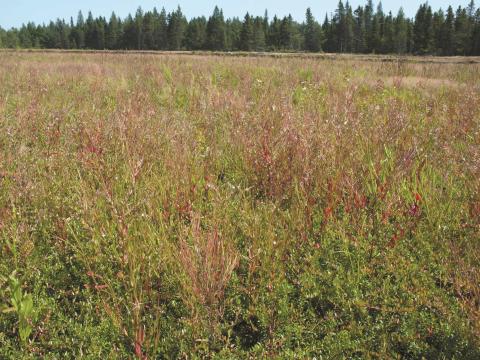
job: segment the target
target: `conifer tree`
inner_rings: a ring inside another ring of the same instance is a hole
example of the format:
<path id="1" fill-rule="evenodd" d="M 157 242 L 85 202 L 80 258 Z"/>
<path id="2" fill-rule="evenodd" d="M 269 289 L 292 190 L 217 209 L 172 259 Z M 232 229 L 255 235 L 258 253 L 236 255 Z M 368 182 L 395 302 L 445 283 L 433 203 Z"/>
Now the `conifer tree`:
<path id="1" fill-rule="evenodd" d="M 441 42 L 442 44 L 441 51 L 442 55 L 450 56 L 454 54 L 454 35 L 455 31 L 454 27 L 455 21 L 455 16 L 453 10 L 450 5 L 447 10 L 446 17 L 442 29 L 442 38 Z"/>
<path id="2" fill-rule="evenodd" d="M 163 7 L 159 14 L 155 8 L 154 11 L 154 20 L 155 24 L 154 29 L 154 50 L 166 50 L 168 47 L 168 27 L 166 10 Z"/>
<path id="3" fill-rule="evenodd" d="M 135 49 L 136 49 L 137 43 L 137 36 L 135 23 L 131 15 L 128 15 L 124 22 L 123 27 L 123 29 L 122 48 L 130 50 Z"/>
<path id="4" fill-rule="evenodd" d="M 471 37 L 469 33 L 470 31 L 470 27 L 468 15 L 466 9 L 459 6 L 456 12 L 455 20 L 454 25 L 455 32 L 454 33 L 454 47 L 456 55 L 468 55 L 470 49 Z"/>
<path id="5" fill-rule="evenodd" d="M 475 34 L 476 17 L 475 8 L 475 4 L 474 0 L 470 0 L 469 4 L 466 9 L 468 18 L 467 27 L 465 31 L 468 37 L 468 40 L 466 41 L 467 55 L 473 55 L 473 52 L 475 40 L 474 36 Z"/>
<path id="6" fill-rule="evenodd" d="M 79 12 L 77 16 L 76 28 L 75 26 L 74 37 L 75 41 L 78 48 L 81 49 L 85 48 L 85 24 L 83 15 L 81 11 L 79 11 Z"/>
<path id="7" fill-rule="evenodd" d="M 445 18 L 443 11 L 441 9 L 433 14 L 432 27 L 433 39 L 432 50 L 431 52 L 437 55 L 442 55 L 443 37 L 443 32 L 444 28 Z"/>
<path id="8" fill-rule="evenodd" d="M 245 16 L 242 26 L 242 29 L 240 39 L 240 49 L 244 51 L 252 51 L 254 48 L 254 26 L 253 21 L 248 12 Z"/>
<path id="9" fill-rule="evenodd" d="M 366 51 L 370 53 L 374 51 L 374 43 L 375 43 L 373 27 L 374 9 L 373 1 L 372 0 L 368 0 L 364 12 L 365 23 L 366 39 Z"/>
<path id="10" fill-rule="evenodd" d="M 264 19 L 260 17 L 256 17 L 253 22 L 253 50 L 256 51 L 265 51 L 266 41 L 265 36 L 264 23 Z"/>
<path id="11" fill-rule="evenodd" d="M 271 49 L 277 51 L 279 50 L 281 46 L 280 39 L 280 32 L 281 22 L 279 18 L 275 15 L 269 27 L 268 37 L 268 41 L 267 42 L 270 48 Z"/>
<path id="12" fill-rule="evenodd" d="M 323 46 L 323 47 L 326 52 L 336 52 L 337 50 L 336 46 L 337 44 L 335 33 L 335 17 L 332 18 L 332 21 L 330 21 L 327 14 L 326 15 L 324 21 L 322 25 L 322 30 L 325 40 Z"/>
<path id="13" fill-rule="evenodd" d="M 185 37 L 185 47 L 190 50 L 200 50 L 206 47 L 205 46 L 207 35 L 207 21 L 204 17 L 192 18 L 187 26 Z"/>
<path id="14" fill-rule="evenodd" d="M 394 46 L 393 51 L 399 54 L 405 54 L 408 50 L 408 26 L 403 9 L 404 8 L 400 8 L 396 17 L 394 27 L 395 34 L 394 37 Z"/>
<path id="15" fill-rule="evenodd" d="M 395 37 L 395 33 L 393 16 L 391 12 L 390 11 L 386 17 L 385 17 L 383 34 L 382 43 L 382 50 L 381 48 L 382 53 L 386 54 L 394 52 Z"/>
<path id="16" fill-rule="evenodd" d="M 236 51 L 240 50 L 240 43 L 242 28 L 242 23 L 239 18 L 235 17 L 226 21 L 226 50 L 231 51 Z"/>
<path id="17" fill-rule="evenodd" d="M 480 8 L 476 10 L 475 17 L 474 27 L 472 35 L 473 40 L 472 43 L 472 55 L 476 56 L 480 56 Z"/>
<path id="18" fill-rule="evenodd" d="M 413 32 L 414 49 L 414 53 L 422 55 L 430 53 L 433 44 L 432 21 L 432 16 L 433 18 L 431 7 L 426 3 L 421 5 L 415 17 Z"/>
<path id="19" fill-rule="evenodd" d="M 268 11 L 266 8 L 264 14 L 263 19 L 263 23 L 265 40 L 265 44 L 267 45 L 267 41 L 269 34 L 269 18 Z"/>
<path id="20" fill-rule="evenodd" d="M 206 46 L 209 50 L 220 51 L 224 49 L 226 41 L 225 24 L 223 13 L 220 9 L 216 6 L 211 17 L 209 19 L 207 24 L 206 33 Z"/>
<path id="21" fill-rule="evenodd" d="M 168 15 L 168 31 L 167 29 L 168 37 L 168 49 L 173 50 L 181 50 L 184 36 L 184 32 L 186 28 L 187 21 L 185 17 L 182 12 L 179 6 L 176 11 L 173 12 Z"/>
<path id="22" fill-rule="evenodd" d="M 292 49 L 293 38 L 292 23 L 293 20 L 290 14 L 288 17 L 284 17 L 281 22 L 280 25 L 280 34 L 279 32 L 280 48 L 283 50 L 288 50 Z"/>
<path id="23" fill-rule="evenodd" d="M 365 53 L 367 50 L 367 36 L 366 27 L 365 10 L 360 5 L 354 12 L 354 29 L 353 34 L 354 32 L 353 45 L 353 52 L 360 53 Z"/>
<path id="24" fill-rule="evenodd" d="M 106 33 L 106 48 L 109 49 L 113 50 L 118 48 L 119 44 L 119 40 L 121 35 L 120 30 L 120 23 L 117 17 L 114 12 L 111 15 L 107 28 Z"/>
<path id="25" fill-rule="evenodd" d="M 146 12 L 143 17 L 142 28 L 142 49 L 150 50 L 155 48 L 155 23 L 154 14 L 151 12 Z"/>
<path id="26" fill-rule="evenodd" d="M 316 52 L 321 51 L 322 35 L 321 27 L 316 21 L 313 16 L 310 8 L 308 8 L 306 12 L 305 36 L 305 50 L 312 52 Z"/>
<path id="27" fill-rule="evenodd" d="M 144 41 L 143 26 L 144 16 L 143 11 L 141 7 L 138 7 L 135 16 L 134 20 L 135 28 L 135 47 L 137 50 L 141 50 L 145 47 L 143 45 Z"/>
<path id="28" fill-rule="evenodd" d="M 95 49 L 95 21 L 94 19 L 91 11 L 89 11 L 86 22 L 85 23 L 85 47 L 88 49 Z"/>

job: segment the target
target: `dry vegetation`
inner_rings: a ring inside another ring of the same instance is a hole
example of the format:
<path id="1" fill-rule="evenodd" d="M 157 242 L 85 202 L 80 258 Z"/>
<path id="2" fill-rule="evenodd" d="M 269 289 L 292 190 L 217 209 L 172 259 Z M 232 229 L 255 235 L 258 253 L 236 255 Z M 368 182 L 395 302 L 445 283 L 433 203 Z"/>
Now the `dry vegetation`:
<path id="1" fill-rule="evenodd" d="M 480 64 L 462 64 L 364 61 L 360 58 L 327 59 L 125 54 L 74 54 L 5 52 L 0 54 L 0 254 L 0 358 L 195 358 L 200 357 L 249 358 L 480 358 Z"/>

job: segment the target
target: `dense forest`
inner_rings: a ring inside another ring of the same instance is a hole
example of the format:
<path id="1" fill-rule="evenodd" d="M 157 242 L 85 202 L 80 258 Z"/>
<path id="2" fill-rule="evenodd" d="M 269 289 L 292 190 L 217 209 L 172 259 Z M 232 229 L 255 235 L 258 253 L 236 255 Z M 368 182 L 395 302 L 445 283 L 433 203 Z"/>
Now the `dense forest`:
<path id="1" fill-rule="evenodd" d="M 290 16 L 269 18 L 267 10 L 263 16 L 253 16 L 247 13 L 243 18 L 225 19 L 222 10 L 216 7 L 210 17 L 197 17 L 187 20 L 180 7 L 168 14 L 164 9 L 145 12 L 140 8 L 132 15 L 122 19 L 113 12 L 109 19 L 101 17 L 94 18 L 90 11 L 86 18 L 80 11 L 76 19 L 51 21 L 48 25 L 36 25 L 32 23 L 8 30 L 0 29 L 0 47 L 16 48 L 79 49 L 176 50 L 251 51 L 293 51 L 355 53 L 389 53 L 426 55 L 480 55 L 480 8 L 477 10 L 473 0 L 465 7 L 458 7 L 455 11 L 451 6 L 445 11 L 441 9 L 434 12 L 428 3 L 421 4 L 413 20 L 407 17 L 401 7 L 396 15 L 383 12 L 381 3 L 376 6 L 369 0 L 366 5 L 353 9 L 349 2 L 344 3 L 340 0 L 335 12 L 320 22 L 313 17 L 311 9 L 307 9 L 305 19 L 301 24 Z"/>

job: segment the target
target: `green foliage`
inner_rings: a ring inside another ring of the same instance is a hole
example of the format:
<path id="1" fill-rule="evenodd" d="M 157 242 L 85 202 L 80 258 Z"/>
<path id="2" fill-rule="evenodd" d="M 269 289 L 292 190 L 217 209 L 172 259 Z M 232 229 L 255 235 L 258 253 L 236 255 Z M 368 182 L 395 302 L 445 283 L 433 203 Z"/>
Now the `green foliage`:
<path id="1" fill-rule="evenodd" d="M 323 38 L 321 26 L 316 22 L 311 12 L 310 8 L 308 8 L 306 14 L 305 38 L 305 50 L 312 52 L 317 52 L 321 50 L 322 46 Z"/>
<path id="2" fill-rule="evenodd" d="M 5 304 L 1 310 L 2 314 L 6 314 L 14 312 L 17 318 L 18 335 L 22 344 L 26 345 L 33 330 L 33 325 L 36 318 L 32 295 L 22 291 L 21 284 L 13 272 L 8 278 L 8 291 L 10 294 L 10 306 Z"/>
<path id="3" fill-rule="evenodd" d="M 223 12 L 216 6 L 212 15 L 209 19 L 206 26 L 206 47 L 211 50 L 218 51 L 224 50 L 226 45 L 226 41 L 225 24 Z"/>

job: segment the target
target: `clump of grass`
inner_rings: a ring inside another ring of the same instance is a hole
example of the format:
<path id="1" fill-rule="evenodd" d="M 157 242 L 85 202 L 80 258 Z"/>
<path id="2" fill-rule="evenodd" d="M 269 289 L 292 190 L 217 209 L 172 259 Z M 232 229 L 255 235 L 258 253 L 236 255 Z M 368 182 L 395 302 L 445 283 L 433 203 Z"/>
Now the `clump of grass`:
<path id="1" fill-rule="evenodd" d="M 238 255 L 235 249 L 233 242 L 226 239 L 220 234 L 217 228 L 207 231 L 203 230 L 200 219 L 198 215 L 193 215 L 190 233 L 190 241 L 184 238 L 180 242 L 179 257 L 183 270 L 187 276 L 184 286 L 186 294 L 186 298 L 191 297 L 196 300 L 191 305 L 194 311 L 197 304 L 206 311 L 206 323 L 209 328 L 210 336 L 220 335 L 222 334 L 215 334 L 224 314 L 224 300 L 225 292 L 234 271 L 238 264 Z"/>

